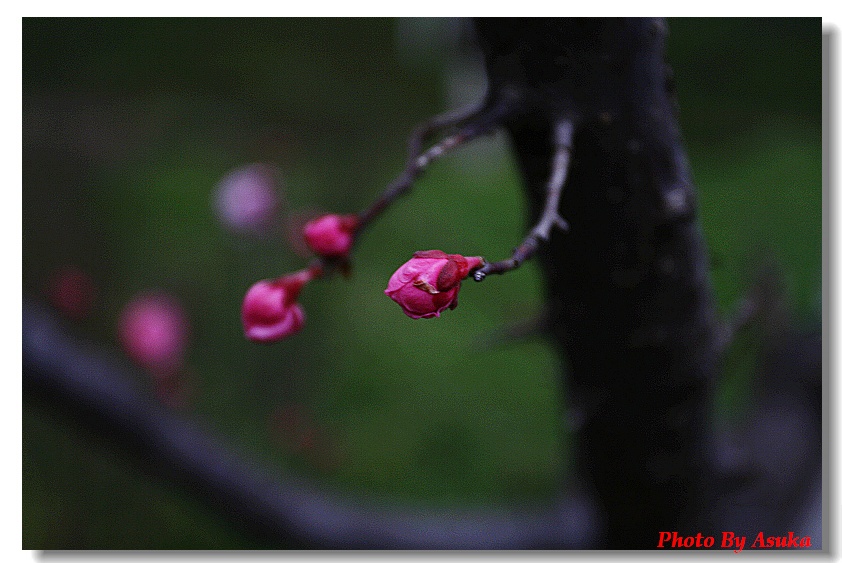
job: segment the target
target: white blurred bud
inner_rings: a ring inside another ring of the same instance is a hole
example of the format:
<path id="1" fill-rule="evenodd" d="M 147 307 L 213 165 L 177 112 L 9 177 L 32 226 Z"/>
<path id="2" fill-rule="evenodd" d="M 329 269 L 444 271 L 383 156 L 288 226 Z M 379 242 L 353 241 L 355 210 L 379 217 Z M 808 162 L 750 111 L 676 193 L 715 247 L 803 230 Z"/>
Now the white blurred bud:
<path id="1" fill-rule="evenodd" d="M 277 172 L 273 167 L 263 164 L 251 164 L 233 170 L 220 180 L 216 188 L 214 205 L 220 222 L 231 231 L 238 234 L 267 234 L 277 223 L 277 216 L 280 206 L 279 195 L 276 189 Z"/>

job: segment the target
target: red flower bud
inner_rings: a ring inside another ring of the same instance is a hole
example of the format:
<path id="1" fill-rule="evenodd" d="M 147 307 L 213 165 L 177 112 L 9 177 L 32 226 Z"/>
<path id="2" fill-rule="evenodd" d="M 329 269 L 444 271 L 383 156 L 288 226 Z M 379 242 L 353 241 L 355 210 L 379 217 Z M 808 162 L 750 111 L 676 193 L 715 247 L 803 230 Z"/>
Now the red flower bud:
<path id="1" fill-rule="evenodd" d="M 326 257 L 347 257 L 353 243 L 353 236 L 359 222 L 355 215 L 344 215 L 328 214 L 308 222 L 304 228 L 304 237 L 309 248 L 319 255 Z"/>
<path id="2" fill-rule="evenodd" d="M 472 271 L 485 263 L 482 257 L 467 257 L 457 254 L 447 254 L 438 250 L 416 252 L 411 259 L 399 268 L 390 278 L 385 294 L 401 306 L 405 314 L 414 319 L 437 317 L 445 310 L 455 308 L 457 304 L 457 296 L 463 279 Z"/>
<path id="3" fill-rule="evenodd" d="M 80 320 L 88 316 L 93 308 L 96 295 L 96 288 L 92 279 L 86 272 L 75 266 L 66 266 L 53 274 L 48 290 L 50 300 L 56 308 L 71 319 Z"/>
<path id="4" fill-rule="evenodd" d="M 305 317 L 303 310 L 296 300 L 302 287 L 313 278 L 314 272 L 310 270 L 303 270 L 274 280 L 263 280 L 256 283 L 250 288 L 244 297 L 241 314 L 246 338 L 255 342 L 268 343 L 278 341 L 299 331 L 303 326 Z"/>

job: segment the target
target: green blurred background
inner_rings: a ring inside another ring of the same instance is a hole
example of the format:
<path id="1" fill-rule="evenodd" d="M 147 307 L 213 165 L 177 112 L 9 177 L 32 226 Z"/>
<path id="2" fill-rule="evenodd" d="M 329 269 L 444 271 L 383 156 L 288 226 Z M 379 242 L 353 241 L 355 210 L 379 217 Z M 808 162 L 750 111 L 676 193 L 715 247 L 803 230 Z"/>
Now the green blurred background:
<path id="1" fill-rule="evenodd" d="M 495 331 L 541 310 L 541 282 L 532 263 L 509 275 L 462 287 L 459 308 L 435 320 L 410 320 L 382 293 L 389 275 L 416 250 L 433 248 L 496 259 L 506 257 L 526 229 L 518 178 L 503 135 L 484 140 L 436 163 L 412 191 L 369 229 L 356 249 L 353 277 L 311 283 L 300 296 L 308 317 L 304 331 L 268 348 L 246 342 L 238 314 L 243 295 L 252 282 L 302 268 L 308 262 L 283 240 L 237 237 L 219 226 L 212 203 L 215 185 L 230 170 L 254 162 L 275 164 L 281 172 L 285 213 L 294 215 L 316 209 L 350 213 L 365 208 L 402 168 L 406 136 L 414 124 L 434 114 L 479 99 L 484 89 L 479 59 L 463 23 L 446 19 L 23 19 L 23 296 L 42 300 L 51 274 L 68 263 L 86 269 L 98 287 L 92 316 L 67 326 L 119 355 L 115 326 L 121 307 L 140 291 L 159 288 L 180 297 L 191 317 L 192 337 L 188 358 L 193 394 L 186 411 L 262 464 L 308 475 L 332 489 L 431 506 L 537 503 L 550 498 L 569 465 L 556 357 L 540 339 L 488 346 Z M 675 71 L 684 137 L 700 193 L 703 222 L 714 263 L 713 277 L 722 312 L 730 312 L 761 256 L 770 252 L 780 264 L 791 301 L 801 319 L 820 319 L 822 215 L 821 23 L 819 19 L 670 19 L 669 57 Z M 45 405 L 23 399 L 23 548 L 79 548 L 146 549 L 279 547 L 256 542 L 174 486 L 148 474 L 104 440 Z M 723 391 L 723 415 L 739 411 L 739 384 Z M 137 369 L 138 385 L 151 393 L 148 378 Z"/>

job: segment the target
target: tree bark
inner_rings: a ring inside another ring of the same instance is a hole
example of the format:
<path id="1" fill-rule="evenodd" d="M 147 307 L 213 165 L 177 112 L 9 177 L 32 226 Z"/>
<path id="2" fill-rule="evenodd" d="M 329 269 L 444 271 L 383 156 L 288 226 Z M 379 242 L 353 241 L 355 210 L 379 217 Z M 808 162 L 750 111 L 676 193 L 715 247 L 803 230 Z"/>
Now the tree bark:
<path id="1" fill-rule="evenodd" d="M 511 96 L 519 107 L 506 124 L 524 181 L 532 223 L 540 216 L 553 153 L 552 132 L 561 119 L 572 120 L 575 128 L 571 166 L 559 212 L 570 224 L 569 234 L 557 233 L 537 251 L 546 284 L 552 340 L 567 362 L 562 385 L 567 393 L 579 473 L 590 482 L 604 516 L 604 548 L 654 548 L 661 530 L 692 532 L 709 484 L 708 441 L 712 385 L 721 365 L 713 298 L 708 277 L 708 260 L 696 212 L 695 191 L 679 133 L 665 52 L 666 23 L 657 19 L 478 19 L 475 28 L 485 56 L 490 97 Z"/>

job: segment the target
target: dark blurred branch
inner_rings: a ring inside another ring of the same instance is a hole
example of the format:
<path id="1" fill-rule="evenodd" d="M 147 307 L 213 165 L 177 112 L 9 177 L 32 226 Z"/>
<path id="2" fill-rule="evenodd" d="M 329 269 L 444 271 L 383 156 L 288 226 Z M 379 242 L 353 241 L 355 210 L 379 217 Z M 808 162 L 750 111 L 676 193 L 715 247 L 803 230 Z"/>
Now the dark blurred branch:
<path id="1" fill-rule="evenodd" d="M 767 262 L 756 267 L 755 281 L 744 300 L 739 305 L 727 331 L 735 345 L 748 343 L 757 350 L 758 362 L 742 419 L 723 428 L 716 436 L 714 456 L 717 479 L 711 507 L 706 519 L 707 528 L 728 526 L 729 530 L 746 535 L 758 532 L 784 534 L 791 530 L 798 534 L 811 536 L 813 546 L 822 547 L 822 404 L 823 368 L 821 327 L 816 325 L 800 328 L 787 304 L 781 281 L 781 273 Z"/>
<path id="2" fill-rule="evenodd" d="M 246 532 L 281 548 L 428 549 L 467 549 L 586 548 L 593 539 L 593 525 L 587 503 L 574 495 L 542 509 L 432 510 L 401 507 L 326 491 L 315 484 L 293 475 L 267 472 L 198 423 L 161 406 L 137 389 L 121 364 L 94 345 L 69 336 L 52 313 L 30 302 L 23 302 L 23 364 L 24 400 L 42 399 L 86 423 L 98 434 L 113 436 L 118 447 L 148 464 L 148 470 L 181 484 Z"/>

